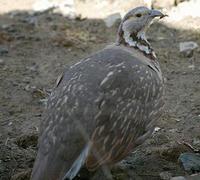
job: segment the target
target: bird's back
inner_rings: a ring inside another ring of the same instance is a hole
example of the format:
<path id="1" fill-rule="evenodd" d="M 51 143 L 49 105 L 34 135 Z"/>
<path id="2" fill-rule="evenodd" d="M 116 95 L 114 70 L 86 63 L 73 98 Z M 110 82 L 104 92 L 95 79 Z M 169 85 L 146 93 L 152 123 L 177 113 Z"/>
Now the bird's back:
<path id="1" fill-rule="evenodd" d="M 91 150 L 86 160 L 87 169 L 96 169 L 100 164 L 115 162 L 123 158 L 136 146 L 142 143 L 152 132 L 155 122 L 159 118 L 163 105 L 162 95 L 163 93 L 163 84 L 160 70 L 157 63 L 152 62 L 141 53 L 127 48 L 113 45 L 84 59 L 66 70 L 57 86 L 53 91 L 49 98 L 47 108 L 41 125 L 39 141 L 39 149 L 32 175 L 33 180 L 52 180 L 61 179 L 69 169 L 86 145 L 91 141 L 91 149 L 95 149 L 101 157 L 99 161 L 97 157 L 96 158 Z"/>

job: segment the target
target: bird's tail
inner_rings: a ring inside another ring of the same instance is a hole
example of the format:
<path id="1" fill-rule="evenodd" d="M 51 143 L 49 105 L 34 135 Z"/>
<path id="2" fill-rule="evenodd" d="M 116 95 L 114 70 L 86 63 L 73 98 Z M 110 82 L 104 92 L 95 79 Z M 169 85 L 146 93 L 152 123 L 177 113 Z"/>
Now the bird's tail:
<path id="1" fill-rule="evenodd" d="M 89 143 L 82 151 L 78 158 L 76 159 L 69 170 L 65 175 L 62 180 L 73 180 L 73 178 L 77 175 L 81 168 L 84 164 L 88 155 L 90 147 Z"/>

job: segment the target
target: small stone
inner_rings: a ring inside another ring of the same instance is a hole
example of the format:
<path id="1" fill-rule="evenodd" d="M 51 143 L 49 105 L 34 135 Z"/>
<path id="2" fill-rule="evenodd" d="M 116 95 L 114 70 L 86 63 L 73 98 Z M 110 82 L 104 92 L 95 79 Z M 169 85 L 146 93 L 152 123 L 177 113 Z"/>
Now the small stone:
<path id="1" fill-rule="evenodd" d="M 169 180 L 186 180 L 186 178 L 182 176 L 176 176 L 178 177 L 173 177 Z"/>
<path id="2" fill-rule="evenodd" d="M 8 50 L 4 48 L 0 48 L 0 55 L 3 55 L 8 54 Z"/>
<path id="3" fill-rule="evenodd" d="M 175 120 L 176 122 L 180 122 L 182 120 L 177 118 Z"/>
<path id="4" fill-rule="evenodd" d="M 13 11 L 9 13 L 10 18 L 13 18 L 19 15 L 21 13 L 18 11 Z"/>
<path id="5" fill-rule="evenodd" d="M 193 53 L 193 50 L 199 47 L 197 43 L 192 41 L 187 41 L 189 42 L 181 42 L 179 45 L 179 49 L 181 53 L 182 53 L 187 57 L 192 57 Z"/>
<path id="6" fill-rule="evenodd" d="M 182 153 L 179 157 L 179 161 L 183 167 L 185 171 L 188 171 L 186 172 L 193 174 L 191 173 L 195 173 L 200 172 L 200 154 L 190 153 Z"/>
<path id="7" fill-rule="evenodd" d="M 22 40 L 26 39 L 26 36 L 24 35 L 18 35 L 14 38 L 17 40 Z"/>
<path id="8" fill-rule="evenodd" d="M 200 180 L 200 174 L 194 174 L 190 176 L 186 179 L 189 180 Z"/>
<path id="9" fill-rule="evenodd" d="M 33 64 L 32 66 L 28 66 L 25 68 L 31 72 L 37 72 L 39 67 L 38 66 L 37 64 Z"/>
<path id="10" fill-rule="evenodd" d="M 170 129 L 169 131 L 170 133 L 174 133 L 178 132 L 178 129 L 176 128 L 174 129 Z"/>
<path id="11" fill-rule="evenodd" d="M 38 17 L 36 16 L 30 16 L 22 20 L 24 21 L 24 22 L 34 26 L 37 26 L 38 24 Z"/>
<path id="12" fill-rule="evenodd" d="M 0 65 L 4 65 L 4 60 L 2 59 L 0 59 Z"/>
<path id="13" fill-rule="evenodd" d="M 195 69 L 195 65 L 193 64 L 194 65 L 190 65 L 187 67 L 193 70 Z"/>
<path id="14" fill-rule="evenodd" d="M 172 176 L 172 174 L 168 172 L 162 172 L 158 175 L 160 175 L 161 180 L 170 180 Z"/>
<path id="15" fill-rule="evenodd" d="M 161 130 L 161 128 L 159 127 L 155 127 L 154 132 L 155 133 Z"/>
<path id="16" fill-rule="evenodd" d="M 30 89 L 30 85 L 29 84 L 25 86 L 24 89 L 25 91 L 29 91 Z"/>
<path id="17" fill-rule="evenodd" d="M 9 121 L 8 126 L 10 126 L 14 123 L 10 122 Z"/>
<path id="18" fill-rule="evenodd" d="M 121 20 L 121 16 L 120 13 L 115 13 L 113 14 L 112 14 L 106 18 L 104 19 L 105 25 L 106 23 L 106 26 L 110 28 L 111 27 L 119 20 Z"/>
<path id="19" fill-rule="evenodd" d="M 187 41 L 189 42 L 182 42 L 179 44 L 180 48 L 180 52 L 188 51 L 189 50 L 193 50 L 199 47 L 197 43 L 192 41 Z"/>
<path id="20" fill-rule="evenodd" d="M 31 79 L 31 77 L 25 76 L 22 81 L 22 82 L 26 83 L 30 83 Z"/>
<path id="21" fill-rule="evenodd" d="M 9 33 L 13 33 L 17 32 L 16 25 L 12 24 L 4 24 L 6 25 L 2 25 L 2 29 Z"/>
<path id="22" fill-rule="evenodd" d="M 192 145 L 193 144 L 195 146 L 200 146 L 200 138 L 194 138 L 193 141 Z"/>

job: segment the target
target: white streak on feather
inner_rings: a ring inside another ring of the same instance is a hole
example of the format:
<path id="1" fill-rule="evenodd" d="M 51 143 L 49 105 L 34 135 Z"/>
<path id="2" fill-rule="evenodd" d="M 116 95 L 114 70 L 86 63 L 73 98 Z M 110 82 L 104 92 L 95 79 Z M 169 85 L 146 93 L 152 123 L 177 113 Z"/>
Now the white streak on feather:
<path id="1" fill-rule="evenodd" d="M 104 78 L 100 84 L 100 86 L 104 85 L 109 79 L 109 77 L 113 75 L 115 73 L 112 71 L 110 72 L 109 72 L 105 78 Z"/>

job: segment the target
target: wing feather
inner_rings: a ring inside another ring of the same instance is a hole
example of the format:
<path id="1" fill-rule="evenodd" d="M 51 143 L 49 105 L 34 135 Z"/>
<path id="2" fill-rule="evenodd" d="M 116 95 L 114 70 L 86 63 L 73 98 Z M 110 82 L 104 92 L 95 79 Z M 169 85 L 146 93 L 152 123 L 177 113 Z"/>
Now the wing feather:
<path id="1" fill-rule="evenodd" d="M 103 88 L 105 93 L 101 101 L 100 108 L 100 112 L 96 118 L 97 125 L 91 139 L 92 143 L 91 149 L 88 156 L 86 161 L 86 165 L 89 170 L 94 170 L 100 166 L 104 164 L 112 164 L 121 160 L 129 154 L 135 147 L 139 145 L 147 139 L 152 133 L 154 128 L 155 122 L 159 117 L 161 110 L 159 107 L 162 107 L 163 102 L 162 97 L 162 88 L 159 87 L 162 86 L 162 82 L 157 75 L 157 73 L 147 66 L 138 66 L 139 69 L 133 69 L 136 71 L 130 73 L 121 71 L 121 73 L 116 73 L 112 74 L 112 84 L 109 84 L 109 87 L 105 87 L 105 82 Z M 121 84 L 123 91 L 118 90 L 119 84 Z M 114 98 L 113 96 L 113 91 L 116 91 Z M 148 71 L 146 76 L 143 74 Z M 102 119 L 104 119 L 103 124 Z M 101 124 L 98 124 L 99 121 Z M 159 85 L 156 83 L 160 83 Z M 131 86 L 131 90 L 129 90 Z"/>

